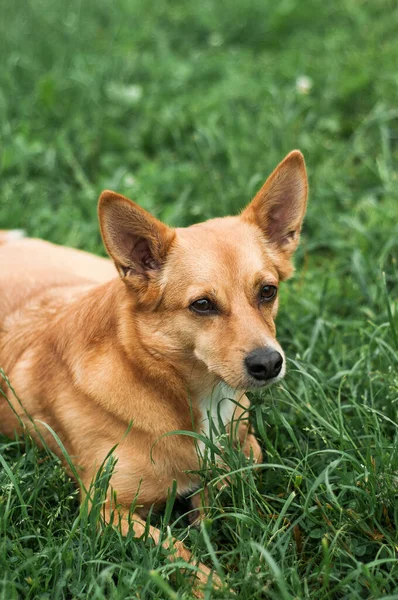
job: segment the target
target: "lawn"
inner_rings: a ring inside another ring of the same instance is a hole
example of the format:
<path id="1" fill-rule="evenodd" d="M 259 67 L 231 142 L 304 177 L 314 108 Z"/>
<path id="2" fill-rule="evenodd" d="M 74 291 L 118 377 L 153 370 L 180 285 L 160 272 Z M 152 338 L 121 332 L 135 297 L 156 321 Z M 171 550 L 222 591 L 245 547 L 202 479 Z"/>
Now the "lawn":
<path id="1" fill-rule="evenodd" d="M 279 386 L 253 395 L 252 420 L 265 454 L 263 467 L 247 466 L 242 457 L 227 446 L 227 460 L 234 473 L 226 489 L 211 487 L 210 515 L 200 530 L 188 529 L 183 502 L 154 517 L 166 536 L 170 530 L 194 550 L 195 556 L 216 569 L 236 595 L 208 590 L 205 598 L 274 599 L 398 599 L 398 107 L 398 13 L 396 1 L 335 0 L 253 0 L 184 2 L 180 0 L 66 0 L 2 1 L 0 27 L 0 99 L 1 163 L 0 228 L 24 228 L 30 235 L 104 254 L 96 218 L 96 202 L 101 189 L 112 188 L 130 197 L 168 223 L 179 226 L 240 210 L 287 152 L 299 147 L 306 157 L 310 186 L 309 207 L 293 279 L 283 285 L 277 335 L 289 358 L 288 375 Z M 100 600 L 190 598 L 190 581 L 167 560 L 166 553 L 146 539 L 123 538 L 109 526 L 101 534 L 96 525 L 97 511 L 79 510 L 78 494 L 59 461 L 30 441 L 0 438 L 0 599 Z M 222 472 L 210 464 L 202 478 L 211 484 Z M 96 488 L 99 497 L 106 482 L 106 472 Z"/>

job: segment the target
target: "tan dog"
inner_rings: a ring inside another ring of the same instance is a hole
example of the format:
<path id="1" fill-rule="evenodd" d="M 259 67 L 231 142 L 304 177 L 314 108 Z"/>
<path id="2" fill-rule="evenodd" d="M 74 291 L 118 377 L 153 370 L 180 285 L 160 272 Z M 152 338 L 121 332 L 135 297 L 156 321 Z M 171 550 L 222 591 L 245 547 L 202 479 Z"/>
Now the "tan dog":
<path id="1" fill-rule="evenodd" d="M 113 192 L 104 191 L 99 200 L 99 219 L 104 243 L 119 272 L 109 260 L 37 240 L 12 241 L 3 235 L 0 253 L 0 363 L 22 403 L 23 409 L 6 385 L 2 385 L 9 402 L 0 396 L 0 431 L 9 435 L 22 430 L 13 410 L 36 436 L 24 411 L 30 414 L 49 446 L 60 455 L 58 444 L 40 421 L 44 421 L 58 434 L 79 471 L 83 484 L 87 489 L 105 457 L 115 444 L 118 461 L 110 484 L 117 493 L 122 531 L 127 532 L 129 508 L 138 493 L 138 503 L 144 509 L 164 500 L 175 479 L 179 495 L 195 487 L 197 480 L 187 472 L 198 469 L 198 453 L 194 438 L 186 435 L 163 435 L 178 430 L 209 433 L 209 419 L 219 414 L 227 427 L 233 419 L 237 421 L 237 442 L 249 457 L 251 449 L 259 461 L 262 453 L 255 438 L 248 430 L 248 420 L 240 418 L 250 404 L 243 391 L 277 381 L 285 374 L 285 357 L 276 339 L 274 321 L 278 306 L 278 284 L 292 273 L 291 257 L 297 246 L 307 201 L 307 181 L 304 161 L 300 151 L 293 151 L 284 159 L 240 216 L 215 219 L 183 229 L 170 229 L 134 203 Z M 137 537 L 146 529 L 141 513 L 130 516 Z M 189 560 L 191 555 L 181 542 L 175 542 L 177 555 Z M 151 527 L 150 533 L 157 542 L 160 531 Z M 201 565 L 205 580 L 210 571 Z M 110 501 L 104 517 L 110 519 Z"/>

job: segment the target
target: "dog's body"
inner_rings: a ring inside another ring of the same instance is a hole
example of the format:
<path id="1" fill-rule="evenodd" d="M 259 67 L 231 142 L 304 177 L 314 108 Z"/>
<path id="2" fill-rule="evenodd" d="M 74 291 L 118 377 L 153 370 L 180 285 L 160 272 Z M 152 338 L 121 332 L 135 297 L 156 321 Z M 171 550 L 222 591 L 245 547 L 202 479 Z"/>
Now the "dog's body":
<path id="1" fill-rule="evenodd" d="M 37 422 L 43 421 L 59 434 L 70 455 L 76 459 L 76 466 L 83 469 L 80 475 L 87 487 L 110 449 L 118 444 L 118 464 L 113 482 L 120 504 L 130 505 L 141 480 L 139 505 L 149 505 L 165 499 L 174 478 L 181 493 L 195 486 L 195 482 L 185 471 L 198 469 L 198 459 L 193 438 L 185 436 L 160 437 L 172 431 L 194 429 L 208 431 L 207 411 L 216 408 L 218 399 L 223 401 L 220 408 L 227 425 L 236 406 L 229 398 L 243 399 L 242 394 L 219 384 L 200 369 L 192 374 L 189 387 L 168 363 L 161 365 L 155 344 L 143 339 L 132 331 L 128 338 L 133 350 L 130 357 L 123 344 L 123 313 L 133 311 L 123 281 L 119 278 L 111 261 L 42 241 L 26 239 L 4 246 L 0 250 L 3 267 L 0 278 L 6 285 L 1 294 L 0 308 L 2 316 L 1 364 L 23 405 L 19 404 L 9 391 L 9 399 L 22 421 L 30 427 L 30 421 L 25 411 L 32 416 L 49 446 L 59 455 L 58 444 L 48 430 Z M 1 402 L 1 431 L 7 435 L 20 430 L 12 408 Z M 131 421 L 133 434 L 125 435 Z"/>
<path id="2" fill-rule="evenodd" d="M 283 353 L 276 340 L 274 323 L 278 302 L 275 292 L 278 282 L 291 274 L 290 258 L 297 245 L 306 204 L 307 187 L 304 163 L 300 152 L 293 152 L 282 162 L 241 216 L 208 221 L 185 229 L 172 230 L 123 197 L 108 191 L 100 197 L 99 214 L 103 240 L 118 270 L 119 278 L 111 261 L 37 240 L 19 240 L 0 246 L 0 362 L 22 406 L 7 386 L 3 386 L 9 402 L 0 399 L 0 432 L 10 435 L 21 429 L 14 413 L 32 430 L 30 415 L 51 448 L 59 454 L 59 447 L 42 420 L 58 434 L 79 471 L 83 484 L 88 488 L 104 458 L 115 445 L 118 461 L 111 482 L 122 510 L 121 527 L 126 530 L 128 509 L 134 499 L 144 508 L 165 499 L 174 479 L 180 495 L 198 484 L 191 472 L 198 468 L 198 447 L 193 436 L 169 433 L 175 431 L 208 432 L 211 415 L 220 415 L 226 427 L 237 420 L 237 439 L 246 454 L 261 458 L 261 450 L 242 416 L 249 404 L 243 390 L 278 380 L 284 375 Z M 136 535 L 141 533 L 145 523 L 138 515 L 133 515 Z M 187 552 L 179 546 L 179 553 L 188 558 Z"/>

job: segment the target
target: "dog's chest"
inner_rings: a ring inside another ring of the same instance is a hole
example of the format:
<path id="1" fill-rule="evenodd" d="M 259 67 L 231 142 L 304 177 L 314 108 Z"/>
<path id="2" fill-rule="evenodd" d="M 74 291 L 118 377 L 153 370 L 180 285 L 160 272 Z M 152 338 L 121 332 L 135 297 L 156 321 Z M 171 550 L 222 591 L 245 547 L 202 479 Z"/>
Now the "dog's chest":
<path id="1" fill-rule="evenodd" d="M 201 420 L 197 431 L 204 434 L 210 438 L 217 437 L 230 422 L 232 420 L 234 412 L 237 406 L 235 401 L 236 391 L 225 384 L 221 383 L 216 386 L 211 393 L 200 398 L 199 407 L 201 414 Z M 205 444 L 200 440 L 199 447 L 203 453 Z"/>

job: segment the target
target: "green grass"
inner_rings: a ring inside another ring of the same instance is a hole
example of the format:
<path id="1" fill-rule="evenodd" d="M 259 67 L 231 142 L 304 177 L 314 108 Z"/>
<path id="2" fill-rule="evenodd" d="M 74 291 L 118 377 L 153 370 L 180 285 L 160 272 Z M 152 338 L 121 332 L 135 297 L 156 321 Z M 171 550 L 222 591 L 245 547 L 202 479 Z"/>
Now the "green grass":
<path id="1" fill-rule="evenodd" d="M 227 447 L 227 461 L 234 472 L 231 485 L 220 492 L 212 486 L 210 516 L 200 531 L 186 529 L 185 506 L 172 511 L 172 497 L 165 514 L 156 518 L 166 536 L 168 526 L 206 563 L 217 567 L 239 599 L 286 599 L 398 598 L 398 424 L 398 215 L 397 4 L 392 1 L 337 0 L 329 3 L 316 0 L 181 1 L 29 0 L 18 3 L 2 0 L 0 27 L 1 228 L 25 228 L 30 235 L 103 253 L 96 220 L 96 201 L 101 189 L 112 188 L 129 196 L 173 226 L 239 211 L 286 152 L 298 146 L 306 156 L 310 183 L 310 202 L 294 280 L 284 285 L 278 324 L 279 338 L 290 358 L 289 373 L 281 386 L 254 396 L 252 417 L 267 458 L 262 469 L 246 468 L 243 458 Z M 96 526 L 99 508 L 88 515 L 86 505 L 80 511 L 76 489 L 57 460 L 29 441 L 1 439 L 0 448 L 0 599 L 60 599 L 191 598 L 189 581 L 168 562 L 165 552 L 148 541 L 122 537 L 109 526 L 101 534 Z M 296 78 L 306 75 L 313 85 L 307 94 L 299 91 Z M 105 470 L 94 491 L 100 500 L 109 474 Z M 207 482 L 223 474 L 213 467 L 202 474 Z M 228 593 L 207 592 L 207 597 L 231 597 Z"/>

